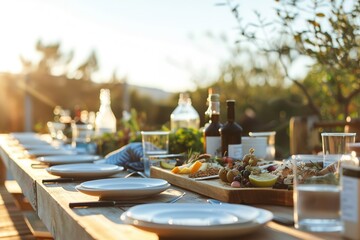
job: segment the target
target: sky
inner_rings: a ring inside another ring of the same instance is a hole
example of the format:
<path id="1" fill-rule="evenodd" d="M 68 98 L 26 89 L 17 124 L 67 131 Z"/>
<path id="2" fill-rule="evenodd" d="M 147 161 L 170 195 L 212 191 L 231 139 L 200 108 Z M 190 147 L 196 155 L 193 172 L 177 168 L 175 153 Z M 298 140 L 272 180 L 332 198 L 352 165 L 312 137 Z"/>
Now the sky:
<path id="1" fill-rule="evenodd" d="M 196 86 L 193 79 L 201 79 L 200 84 L 205 86 L 215 79 L 219 71 L 219 65 L 230 57 L 226 45 L 217 39 L 221 36 L 226 36 L 230 45 L 234 43 L 237 37 L 236 28 L 237 24 L 228 7 L 215 5 L 227 0 L 56 0 L 13 0 L 0 2 L 0 72 L 7 71 L 17 73 L 21 71 L 20 56 L 36 61 L 38 56 L 35 50 L 35 44 L 39 39 L 45 44 L 60 43 L 62 52 L 74 51 L 73 68 L 82 63 L 90 54 L 93 49 L 96 53 L 99 61 L 100 70 L 94 75 L 94 80 L 98 82 L 109 80 L 115 70 L 118 78 L 126 78 L 129 84 L 157 88 L 170 92 L 189 91 L 195 90 Z M 241 16 L 248 21 L 256 17 L 252 11 L 256 10 L 271 19 L 274 1 L 268 0 L 239 0 Z M 209 33 L 216 38 L 208 37 Z"/>

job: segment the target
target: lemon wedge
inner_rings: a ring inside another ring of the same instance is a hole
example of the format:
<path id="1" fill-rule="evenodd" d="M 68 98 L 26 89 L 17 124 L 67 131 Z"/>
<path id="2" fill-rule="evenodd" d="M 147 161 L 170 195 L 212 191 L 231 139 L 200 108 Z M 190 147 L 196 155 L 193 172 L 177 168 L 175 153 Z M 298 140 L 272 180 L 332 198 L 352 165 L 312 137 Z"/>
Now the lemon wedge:
<path id="1" fill-rule="evenodd" d="M 252 175 L 252 173 L 249 177 L 249 180 L 251 184 L 257 187 L 271 187 L 276 183 L 278 176 L 275 175 L 270 173 L 262 173 L 258 175 Z"/>
<path id="2" fill-rule="evenodd" d="M 160 162 L 160 166 L 165 169 L 170 169 L 171 171 L 174 167 L 175 169 L 175 163 L 171 163 L 164 160 Z"/>

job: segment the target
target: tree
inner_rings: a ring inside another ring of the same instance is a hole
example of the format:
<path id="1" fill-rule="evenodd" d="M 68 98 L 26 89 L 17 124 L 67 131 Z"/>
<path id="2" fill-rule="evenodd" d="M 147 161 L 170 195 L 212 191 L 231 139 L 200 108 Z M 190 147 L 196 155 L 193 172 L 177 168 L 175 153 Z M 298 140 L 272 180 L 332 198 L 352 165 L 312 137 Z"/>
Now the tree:
<path id="1" fill-rule="evenodd" d="M 99 67 L 97 57 L 95 51 L 92 51 L 89 56 L 84 62 L 84 63 L 79 66 L 76 71 L 78 78 L 82 78 L 83 80 L 90 81 L 93 73 L 97 72 L 99 69 Z"/>
<path id="2" fill-rule="evenodd" d="M 60 43 L 49 44 L 45 44 L 39 39 L 36 44 L 36 49 L 40 56 L 40 60 L 36 63 L 30 60 L 26 59 L 22 56 L 20 56 L 20 60 L 23 66 L 23 70 L 26 72 L 37 72 L 41 74 L 46 74 L 51 75 L 62 76 L 66 75 L 68 71 L 68 67 L 73 58 L 73 52 L 65 53 L 61 53 Z"/>
<path id="3" fill-rule="evenodd" d="M 239 13 L 240 6 L 230 1 L 221 4 L 229 6 L 239 24 L 240 34 L 239 43 L 250 42 L 254 43 L 258 49 L 270 55 L 274 53 L 283 68 L 284 77 L 291 80 L 303 93 L 312 112 L 322 118 L 336 119 L 340 117 L 343 119 L 350 115 L 357 115 L 356 111 L 350 111 L 354 109 L 353 105 L 359 102 L 360 92 L 360 70 L 359 66 L 360 58 L 360 0 L 314 0 L 310 1 L 292 0 L 277 0 L 278 4 L 276 9 L 277 19 L 271 23 L 255 12 L 258 18 L 258 23 L 245 23 Z M 297 65 L 298 60 L 305 57 L 312 60 L 314 64 L 306 83 L 291 75 L 290 69 Z M 321 95 L 328 100 L 317 103 L 313 94 Z M 328 110 L 324 112 L 324 109 L 332 108 L 333 104 L 340 106 L 335 112 Z M 314 83 L 309 87 L 310 80 Z M 316 70 L 318 74 L 314 75 Z"/>

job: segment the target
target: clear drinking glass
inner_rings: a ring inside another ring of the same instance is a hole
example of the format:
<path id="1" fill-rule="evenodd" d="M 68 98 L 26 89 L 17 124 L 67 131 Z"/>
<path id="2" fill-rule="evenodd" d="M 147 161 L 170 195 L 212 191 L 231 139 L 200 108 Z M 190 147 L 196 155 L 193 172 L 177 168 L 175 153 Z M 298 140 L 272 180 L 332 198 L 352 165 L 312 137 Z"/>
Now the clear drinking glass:
<path id="1" fill-rule="evenodd" d="M 57 122 L 53 122 L 49 121 L 48 123 L 47 121 L 47 126 L 51 137 L 52 137 L 53 140 L 58 140 L 62 141 L 66 138 L 64 134 L 64 131 L 66 127 L 64 123 Z"/>
<path id="2" fill-rule="evenodd" d="M 322 139 L 322 144 L 324 159 L 324 167 L 326 167 L 330 165 L 340 159 L 342 155 L 346 155 L 346 154 L 350 155 L 351 151 L 348 144 L 356 142 L 355 141 L 356 133 L 332 133 L 328 132 L 330 133 L 321 133 Z"/>
<path id="3" fill-rule="evenodd" d="M 335 170 L 334 172 L 330 171 L 322 176 L 312 176 L 309 170 L 309 165 L 312 169 L 314 162 L 307 160 L 306 164 L 300 155 L 292 156 L 294 179 L 294 219 L 296 228 L 307 231 L 320 232 L 327 232 L 342 231 L 342 223 L 340 219 L 340 195 L 339 174 Z"/>
<path id="4" fill-rule="evenodd" d="M 94 138 L 95 132 L 92 124 L 77 124 L 73 121 L 71 125 L 72 131 L 72 147 L 76 148 L 76 149 L 78 153 L 95 154 L 96 152 L 96 145 L 92 140 L 93 136 Z"/>
<path id="5" fill-rule="evenodd" d="M 159 166 L 160 164 L 160 159 L 157 159 L 151 158 L 151 156 L 168 154 L 169 144 L 169 133 L 171 132 L 165 131 L 143 131 L 141 132 L 142 136 L 143 155 L 144 171 L 145 175 L 149 177 L 150 175 L 150 170 L 151 166 Z"/>

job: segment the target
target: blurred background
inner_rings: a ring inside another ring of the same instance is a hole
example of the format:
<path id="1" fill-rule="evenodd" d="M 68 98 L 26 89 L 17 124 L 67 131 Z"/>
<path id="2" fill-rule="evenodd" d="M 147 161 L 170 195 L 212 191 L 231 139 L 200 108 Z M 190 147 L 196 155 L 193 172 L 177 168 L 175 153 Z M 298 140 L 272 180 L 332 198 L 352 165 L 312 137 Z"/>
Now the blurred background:
<path id="1" fill-rule="evenodd" d="M 357 119 L 360 108 L 359 53 L 359 23 L 348 18 L 341 30 L 334 25 L 334 19 L 339 21 L 350 12 L 358 12 L 359 1 L 342 1 L 342 5 L 332 4 L 328 1 L 315 1 L 301 8 L 290 1 L 229 1 L 151 0 L 118 1 L 114 0 L 94 1 L 79 0 L 75 1 L 15 0 L 0 3 L 0 27 L 2 31 L 0 43 L 0 133 L 27 131 L 47 132 L 46 123 L 56 117 L 54 110 L 57 105 L 67 110 L 73 119 L 78 111 L 97 112 L 100 106 L 99 95 L 100 89 L 107 88 L 111 90 L 111 107 L 118 121 L 118 131 L 129 131 L 123 123 L 131 118 L 136 122 L 136 130 L 158 129 L 169 126 L 170 115 L 176 106 L 180 92 L 189 92 L 194 107 L 200 115 L 200 126 L 204 126 L 209 89 L 220 94 L 221 110 L 221 122 L 226 121 L 225 99 L 236 99 L 236 119 L 244 129 L 244 137 L 250 131 L 276 131 L 276 147 L 279 158 L 291 154 L 291 120 L 295 117 L 313 117 L 318 121 L 326 120 L 340 122 L 336 127 L 344 127 L 346 119 Z M 329 44 L 319 48 L 319 40 L 314 34 L 314 29 L 322 32 Z M 350 34 L 348 40 L 336 43 L 336 39 L 344 35 L 341 31 Z M 304 8 L 313 9 L 314 15 L 302 12 Z M 344 57 L 343 52 L 353 53 Z"/>

